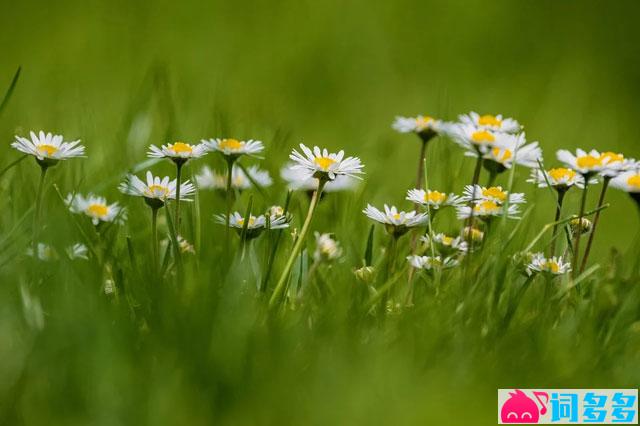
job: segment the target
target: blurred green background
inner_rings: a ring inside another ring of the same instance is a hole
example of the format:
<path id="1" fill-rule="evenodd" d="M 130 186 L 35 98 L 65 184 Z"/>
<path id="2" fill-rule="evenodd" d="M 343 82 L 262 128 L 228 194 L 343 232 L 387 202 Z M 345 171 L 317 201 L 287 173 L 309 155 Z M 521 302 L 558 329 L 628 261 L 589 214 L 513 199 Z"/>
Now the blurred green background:
<path id="1" fill-rule="evenodd" d="M 14 135 L 41 128 L 84 140 L 90 158 L 68 167 L 85 180 L 83 187 L 99 189 L 114 197 L 120 174 L 143 159 L 148 144 L 228 135 L 265 140 L 267 147 L 265 166 L 275 175 L 292 147 L 301 141 L 344 150 L 363 159 L 367 174 L 364 201 L 402 203 L 406 189 L 413 185 L 418 144 L 411 136 L 395 134 L 390 126 L 395 115 L 427 114 L 449 119 L 470 110 L 512 116 L 525 125 L 528 139 L 540 141 L 550 166 L 559 147 L 619 150 L 631 157 L 640 157 L 637 138 L 640 109 L 640 2 L 471 0 L 318 1 L 282 0 L 236 2 L 214 1 L 4 1 L 0 16 L 0 87 L 7 85 L 19 64 L 24 69 L 9 107 L 0 119 L 0 167 L 18 156 L 9 146 Z M 415 357 L 441 345 L 433 328 L 410 329 L 404 338 L 420 342 L 414 347 L 394 346 L 394 339 L 376 335 L 353 347 L 349 333 L 307 335 L 304 325 L 291 326 L 274 344 L 265 329 L 252 330 L 249 308 L 228 307 L 229 312 L 246 316 L 228 319 L 223 308 L 215 314 L 218 322 L 238 321 L 238 326 L 218 330 L 217 341 L 229 345 L 211 360 L 198 353 L 199 330 L 183 335 L 189 316 L 175 318 L 176 327 L 143 343 L 140 352 L 122 350 L 128 345 L 138 345 L 133 326 L 113 334 L 112 311 L 94 301 L 78 308 L 70 299 L 59 302 L 69 313 L 62 322 L 53 322 L 38 344 L 49 349 L 28 355 L 33 340 L 15 331 L 10 321 L 0 322 L 0 342 L 5 368 L 0 367 L 0 399 L 5 407 L 19 405 L 3 419 L 31 424 L 125 424 L 134 421 L 151 424 L 207 424 L 214 418 L 232 424 L 302 424 L 313 418 L 313 424 L 418 424 L 428 420 L 435 424 L 492 424 L 495 418 L 495 384 L 521 386 L 564 385 L 568 376 L 576 386 L 609 387 L 611 376 L 594 369 L 589 377 L 578 377 L 572 367 L 591 363 L 573 358 L 572 348 L 552 360 L 554 375 L 536 380 L 537 364 L 527 357 L 527 366 L 517 375 L 519 358 L 503 371 L 489 355 L 472 360 L 468 346 L 446 346 L 446 354 Z M 627 196 L 612 190 L 593 258 L 602 261 L 612 246 L 625 251 L 638 232 L 638 218 Z M 432 186 L 457 191 L 470 179 L 471 165 L 450 142 L 441 139 L 430 146 L 429 168 Z M 534 191 L 524 182 L 528 171 L 520 170 L 517 185 L 538 203 L 532 219 L 538 225 L 552 220 L 552 201 L 544 191 Z M 24 162 L 20 169 L 25 192 L 34 189 L 37 170 Z M 30 364 L 27 392 L 15 397 L 18 371 Z M 614 371 L 619 384 L 626 384 L 627 367 L 639 358 L 635 351 Z M 260 345 L 277 345 L 292 358 L 270 359 Z M 363 231 L 368 221 L 353 207 L 358 228 Z M 192 368 L 185 368 L 183 346 L 190 349 Z M 2 306 L 0 314 L 15 321 L 13 308 Z M 541 359 L 545 344 L 561 348 L 563 339 L 541 343 Z M 400 321 L 399 329 L 427 311 Z M 531 344 L 526 336 L 517 336 L 522 345 Z M 575 328 L 559 331 L 572 337 Z M 248 354 L 247 359 L 234 359 L 235 354 Z M 252 378 L 243 385 L 244 373 Z M 156 380 L 140 383 L 140 377 Z"/>

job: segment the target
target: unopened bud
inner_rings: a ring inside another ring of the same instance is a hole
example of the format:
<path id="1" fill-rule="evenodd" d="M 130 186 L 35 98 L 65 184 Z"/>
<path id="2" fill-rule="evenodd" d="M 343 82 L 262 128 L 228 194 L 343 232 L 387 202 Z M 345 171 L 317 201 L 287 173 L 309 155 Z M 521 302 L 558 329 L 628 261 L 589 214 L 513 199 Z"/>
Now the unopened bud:
<path id="1" fill-rule="evenodd" d="M 365 266 L 358 269 L 354 270 L 355 275 L 358 280 L 366 284 L 370 284 L 374 281 L 375 277 L 375 271 L 374 267 L 370 266 Z"/>

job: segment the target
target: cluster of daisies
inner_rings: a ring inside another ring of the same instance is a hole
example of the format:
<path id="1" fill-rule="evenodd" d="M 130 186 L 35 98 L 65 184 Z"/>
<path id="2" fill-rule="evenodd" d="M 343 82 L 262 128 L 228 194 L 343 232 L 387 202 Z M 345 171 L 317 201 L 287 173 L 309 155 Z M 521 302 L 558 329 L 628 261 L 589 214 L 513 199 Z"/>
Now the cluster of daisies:
<path id="1" fill-rule="evenodd" d="M 629 192 L 640 207 L 640 163 L 619 153 L 577 150 L 573 153 L 563 149 L 557 152 L 558 167 L 546 169 L 538 142 L 528 142 L 522 126 L 515 119 L 472 113 L 460 115 L 457 122 L 447 122 L 427 116 L 398 117 L 392 125 L 398 132 L 416 134 L 422 143 L 416 186 L 407 190 L 406 199 L 415 206 L 407 212 L 385 204 L 382 210 L 368 204 L 362 212 L 370 219 L 383 225 L 393 243 L 416 228 L 407 261 L 412 268 L 428 271 L 440 271 L 459 265 L 464 258 L 481 248 L 494 218 L 519 219 L 520 207 L 526 202 L 525 195 L 494 184 L 500 175 L 519 166 L 531 169 L 529 182 L 541 188 L 551 188 L 557 197 L 557 207 L 552 238 L 546 251 L 532 254 L 526 268 L 528 274 L 546 273 L 553 276 L 584 270 L 604 203 L 607 188 L 611 186 Z M 190 201 L 197 190 L 216 190 L 226 195 L 226 211 L 214 215 L 215 221 L 228 229 L 235 229 L 243 242 L 253 240 L 268 230 L 281 230 L 290 226 L 291 216 L 283 207 L 275 205 L 260 214 L 232 211 L 232 195 L 254 187 L 263 188 L 273 184 L 272 175 L 255 165 L 246 167 L 239 159 L 244 156 L 259 158 L 265 147 L 261 141 L 221 138 L 202 140 L 196 144 L 176 142 L 160 146 L 151 145 L 147 154 L 149 158 L 170 160 L 175 166 L 175 177 L 155 175 L 149 170 L 143 178 L 129 174 L 118 187 L 123 194 L 142 198 L 151 211 L 154 257 L 157 262 L 158 251 L 156 215 L 169 201 L 174 207 L 173 215 L 167 215 L 176 234 L 177 253 L 193 252 L 193 247 L 181 235 L 180 202 Z M 335 153 L 316 147 L 310 148 L 300 143 L 299 150 L 294 148 L 280 174 L 290 190 L 308 192 L 311 198 L 305 221 L 296 232 L 294 244 L 270 299 L 270 305 L 280 302 L 294 261 L 301 252 L 316 208 L 322 193 L 353 189 L 363 173 L 363 165 L 358 157 L 349 157 L 342 151 Z M 464 150 L 464 155 L 473 158 L 475 163 L 472 179 L 458 194 L 442 192 L 426 186 L 424 169 L 427 144 L 437 136 L 443 136 Z M 65 141 L 63 136 L 31 132 L 29 139 L 17 136 L 12 146 L 25 154 L 33 156 L 41 168 L 41 180 L 36 205 L 34 237 L 31 253 L 40 257 L 51 256 L 46 246 L 36 240 L 42 188 L 47 170 L 61 161 L 85 156 L 85 148 L 77 141 Z M 66 203 L 72 213 L 86 216 L 98 228 L 104 223 L 121 224 L 127 219 L 127 211 L 117 202 L 109 202 L 101 195 L 73 193 L 67 196 Z M 343 254 L 342 247 L 331 233 L 315 233 L 316 247 L 313 257 L 316 262 L 334 261 Z M 182 179 L 182 168 L 188 162 L 201 158 L 215 152 L 225 160 L 226 170 L 214 170 L 205 164 L 195 176 L 194 183 Z M 460 230 L 452 236 L 436 231 L 433 226 L 435 216 L 450 208 L 460 222 Z M 583 192 L 580 210 L 566 222 L 561 219 L 564 196 L 574 187 Z M 599 204 L 592 214 L 587 212 L 586 195 L 589 187 L 603 183 Z M 70 257 L 87 258 L 86 246 L 76 245 L 69 248 Z M 561 229 L 566 229 L 567 248 L 559 254 L 556 249 Z M 580 238 L 590 235 L 581 259 Z M 356 271 L 358 277 L 371 273 L 372 265 Z M 488 186 L 478 184 L 483 171 L 488 175 Z"/>
<path id="2" fill-rule="evenodd" d="M 518 219 L 520 205 L 526 202 L 524 194 L 512 193 L 500 186 L 492 186 L 499 175 L 516 166 L 531 169 L 531 175 L 528 181 L 541 188 L 551 187 L 557 196 L 557 208 L 554 230 L 547 257 L 542 253 L 531 254 L 526 269 L 530 275 L 541 272 L 557 275 L 584 270 L 586 265 L 607 190 L 609 185 L 629 193 L 640 207 L 640 162 L 626 158 L 621 153 L 576 150 L 575 154 L 564 149 L 557 152 L 558 167 L 546 169 L 539 142 L 528 143 L 522 126 L 514 119 L 496 115 L 482 115 L 472 112 L 459 116 L 458 122 L 447 122 L 427 116 L 397 117 L 392 127 L 399 132 L 417 135 L 422 144 L 417 185 L 423 183 L 420 172 L 427 143 L 435 137 L 441 135 L 452 141 L 464 150 L 464 155 L 474 158 L 476 164 L 471 184 L 464 187 L 460 196 L 418 187 L 407 192 L 407 199 L 417 206 L 416 211 L 406 212 L 385 205 L 383 212 L 369 205 L 363 212 L 370 218 L 385 225 L 392 235 L 399 236 L 412 227 L 425 226 L 428 220 L 444 207 L 455 207 L 458 219 L 463 221 L 459 235 L 434 234 L 432 230 L 420 240 L 426 243 L 407 258 L 412 267 L 430 270 L 435 266 L 450 267 L 459 264 L 460 258 L 480 246 L 492 218 L 499 217 Z M 582 191 L 582 203 L 579 212 L 571 218 L 568 228 L 572 243 L 560 256 L 556 256 L 555 248 L 561 221 L 561 210 L 565 194 L 574 186 Z M 588 187 L 603 182 L 599 204 L 592 221 L 586 217 L 586 195 Z M 580 263 L 580 237 L 588 234 L 589 239 Z M 489 186 L 483 187 L 478 184 L 483 168 L 488 174 Z M 420 208 L 427 211 L 420 214 Z"/>

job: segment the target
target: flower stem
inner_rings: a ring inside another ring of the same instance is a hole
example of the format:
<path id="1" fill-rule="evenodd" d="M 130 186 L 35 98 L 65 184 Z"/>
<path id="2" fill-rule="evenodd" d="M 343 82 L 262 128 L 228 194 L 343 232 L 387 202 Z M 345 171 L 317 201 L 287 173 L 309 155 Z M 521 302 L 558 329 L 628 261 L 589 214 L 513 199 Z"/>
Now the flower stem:
<path id="1" fill-rule="evenodd" d="M 285 266 L 272 295 L 269 301 L 269 307 L 273 306 L 278 300 L 283 290 L 294 262 L 300 252 L 310 225 L 313 215 L 319 201 L 323 189 L 326 183 L 325 179 L 319 179 L 318 188 L 314 191 L 306 218 L 300 233 Z"/>
<path id="2" fill-rule="evenodd" d="M 572 261 L 572 274 L 575 279 L 577 272 L 578 261 L 579 255 L 580 241 L 582 230 L 582 220 L 584 216 L 587 198 L 588 189 L 589 181 L 589 176 L 584 176 L 585 183 L 582 195 L 579 217 L 578 218 L 577 232 L 575 232 L 574 239 L 574 251 Z"/>
<path id="3" fill-rule="evenodd" d="M 563 203 L 566 192 L 565 190 L 559 190 L 558 193 L 557 203 L 553 229 L 551 244 L 550 251 L 550 257 L 553 257 L 555 255 L 556 241 L 557 235 L 558 223 L 560 219 L 562 208 Z"/>
<path id="4" fill-rule="evenodd" d="M 474 224 L 474 207 L 476 200 L 476 185 L 478 184 L 480 176 L 483 161 L 481 153 L 478 152 L 478 158 L 476 164 L 472 181 L 472 197 L 470 201 L 470 209 L 471 207 L 470 215 L 468 220 L 469 234 L 468 240 L 469 247 L 471 247 L 472 239 L 472 231 Z"/>
<path id="5" fill-rule="evenodd" d="M 592 229 L 589 237 L 580 269 L 581 274 L 584 271 L 587 264 L 597 227 L 601 213 L 601 210 L 598 210 L 594 216 Z M 611 178 L 609 177 L 604 177 L 603 181 L 603 185 L 597 207 L 601 207 L 604 203 L 605 198 L 606 194 Z"/>
<path id="6" fill-rule="evenodd" d="M 159 263 L 158 250 L 158 243 L 157 226 L 157 222 L 158 208 L 152 208 L 152 248 L 154 267 L 155 274 L 158 270 Z"/>
<path id="7" fill-rule="evenodd" d="M 228 255 L 230 246 L 230 217 L 232 205 L 231 192 L 232 177 L 232 173 L 233 165 L 235 161 L 235 157 L 227 157 L 227 167 L 228 169 L 226 187 L 226 217 L 225 244 L 225 250 Z"/>
<path id="8" fill-rule="evenodd" d="M 40 222 L 42 199 L 43 195 L 45 178 L 48 167 L 44 166 L 41 166 L 41 171 L 39 183 L 37 192 L 32 233 L 32 241 L 34 253 L 34 257 L 37 257 L 37 242 L 39 235 Z"/>
<path id="9" fill-rule="evenodd" d="M 177 182 L 176 191 L 176 196 L 175 217 L 175 221 L 176 233 L 180 235 L 180 206 L 181 184 L 181 174 L 183 163 L 178 161 L 176 164 L 176 178 Z"/>
<path id="10" fill-rule="evenodd" d="M 422 139 L 422 143 L 419 157 L 419 161 L 417 170 L 416 189 L 422 189 L 424 180 L 424 172 L 426 155 L 426 151 L 427 141 Z M 416 204 L 416 209 L 418 208 Z"/>

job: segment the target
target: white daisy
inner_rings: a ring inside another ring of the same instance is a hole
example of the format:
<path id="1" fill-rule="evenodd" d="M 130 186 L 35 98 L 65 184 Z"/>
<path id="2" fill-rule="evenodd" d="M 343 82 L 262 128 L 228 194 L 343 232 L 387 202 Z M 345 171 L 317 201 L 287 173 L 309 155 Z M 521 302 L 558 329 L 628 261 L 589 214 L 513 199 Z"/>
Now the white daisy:
<path id="1" fill-rule="evenodd" d="M 433 236 L 433 241 L 437 244 L 439 251 L 450 252 L 457 252 L 466 253 L 468 250 L 468 244 L 461 236 L 455 237 L 448 236 L 443 233 L 438 233 Z M 420 240 L 429 246 L 430 244 L 430 239 L 429 235 L 422 236 Z"/>
<path id="2" fill-rule="evenodd" d="M 635 170 L 631 170 L 624 172 L 611 180 L 611 186 L 626 192 L 633 194 L 640 194 L 640 168 Z"/>
<path id="3" fill-rule="evenodd" d="M 460 263 L 456 259 L 448 257 L 443 260 L 440 256 L 430 257 L 432 256 L 424 256 L 412 255 L 407 257 L 407 259 L 411 265 L 413 267 L 417 269 L 431 270 L 437 267 L 445 269 L 455 267 Z"/>
<path id="4" fill-rule="evenodd" d="M 553 275 L 562 275 L 571 271 L 571 265 L 568 263 L 564 263 L 560 257 L 553 257 L 549 259 L 545 258 L 542 253 L 537 253 L 533 255 L 530 263 L 526 267 L 527 273 L 530 275 L 541 272 Z"/>
<path id="5" fill-rule="evenodd" d="M 401 133 L 415 133 L 419 135 L 424 139 L 428 139 L 442 132 L 446 129 L 448 124 L 438 119 L 429 116 L 421 115 L 414 117 L 405 117 L 397 116 L 392 125 L 393 129 Z"/>
<path id="6" fill-rule="evenodd" d="M 207 189 L 226 190 L 227 180 L 227 172 L 220 173 L 216 171 L 212 171 L 208 166 L 204 166 L 198 174 L 194 178 L 196 183 L 200 189 Z M 231 187 L 234 189 L 243 190 L 250 189 L 252 186 L 251 180 L 241 168 L 234 165 L 232 171 Z M 267 187 L 272 184 L 272 180 L 268 171 L 260 169 L 259 167 L 253 165 L 246 168 L 249 175 L 258 186 L 263 187 Z"/>
<path id="7" fill-rule="evenodd" d="M 501 115 L 480 115 L 475 112 L 471 112 L 459 116 L 459 120 L 463 123 L 475 126 L 476 128 L 490 130 L 496 132 L 513 133 L 517 133 L 523 128 L 515 119 L 509 118 L 505 118 Z"/>
<path id="8" fill-rule="evenodd" d="M 508 203 L 511 205 L 514 204 L 522 204 L 526 202 L 524 193 L 513 193 L 511 194 L 500 186 L 492 187 L 483 187 L 479 185 L 466 185 L 461 200 L 468 202 L 475 200 L 476 203 L 484 201 L 490 201 L 500 205 Z"/>
<path id="9" fill-rule="evenodd" d="M 604 159 L 599 152 L 595 150 L 592 150 L 588 153 L 581 149 L 577 149 L 575 155 L 567 150 L 558 150 L 556 155 L 557 155 L 558 160 L 568 167 L 585 176 L 591 176 L 604 170 L 609 160 L 605 157 Z"/>
<path id="10" fill-rule="evenodd" d="M 295 165 L 292 163 L 288 163 L 281 169 L 280 174 L 281 178 L 287 183 L 287 187 L 291 190 L 313 191 L 317 189 L 319 181 L 315 178 L 309 177 L 307 171 L 291 168 Z M 342 175 L 338 175 L 334 180 L 327 182 L 322 192 L 335 192 L 351 190 L 355 189 L 358 184 L 358 180 L 350 176 Z"/>
<path id="11" fill-rule="evenodd" d="M 500 172 L 512 167 L 513 163 L 530 168 L 534 168 L 539 167 L 539 161 L 542 161 L 542 152 L 538 142 L 533 142 L 527 145 L 525 133 L 515 134 L 506 134 L 496 138 L 496 140 L 492 147 L 484 154 L 483 158 L 497 164 Z M 485 161 L 485 167 L 490 167 L 491 163 L 487 164 Z"/>
<path id="12" fill-rule="evenodd" d="M 325 261 L 330 261 L 338 259 L 342 254 L 342 249 L 339 242 L 333 238 L 332 234 L 315 232 L 316 248 L 313 257 L 316 262 Z"/>
<path id="13" fill-rule="evenodd" d="M 623 154 L 612 152 L 604 152 L 599 155 L 604 165 L 599 175 L 609 178 L 613 178 L 624 172 L 632 169 L 636 167 L 636 161 L 631 159 L 626 159 Z"/>
<path id="14" fill-rule="evenodd" d="M 489 200 L 483 200 L 473 206 L 473 216 L 477 218 L 486 219 L 490 219 L 490 218 L 503 215 L 505 206 Z M 466 219 L 471 217 L 472 208 L 469 206 L 461 206 L 457 208 L 457 215 L 458 219 Z M 509 204 L 507 212 L 507 217 L 513 219 L 518 219 L 519 209 L 517 204 Z"/>
<path id="15" fill-rule="evenodd" d="M 253 156 L 263 151 L 264 150 L 264 146 L 262 142 L 257 140 L 247 140 L 245 141 L 232 138 L 215 138 L 217 139 L 201 140 L 202 144 L 210 151 L 215 151 L 229 157 L 236 158 L 242 155 L 246 155 Z"/>
<path id="16" fill-rule="evenodd" d="M 195 249 L 193 245 L 187 240 L 179 234 L 176 239 L 177 239 L 178 245 L 181 253 L 186 254 L 195 254 Z"/>
<path id="17" fill-rule="evenodd" d="M 406 199 L 422 206 L 428 206 L 436 210 L 440 209 L 442 207 L 451 206 L 456 207 L 462 204 L 464 201 L 461 197 L 452 193 L 448 194 L 434 190 L 411 189 L 408 190 Z"/>
<path id="18" fill-rule="evenodd" d="M 261 232 L 269 227 L 269 229 L 281 229 L 289 227 L 289 224 L 286 216 L 268 216 L 264 215 L 256 216 L 250 215 L 248 220 L 246 238 L 251 239 L 255 238 L 260 235 Z M 229 227 L 235 228 L 240 234 L 245 225 L 245 217 L 238 212 L 234 212 L 229 217 Z M 223 214 L 219 214 L 214 216 L 217 223 L 226 226 L 227 222 L 227 217 Z M 267 222 L 267 217 L 269 218 L 269 222 Z"/>
<path id="19" fill-rule="evenodd" d="M 447 133 L 452 140 L 466 151 L 466 155 L 477 157 L 478 153 L 484 155 L 488 153 L 505 134 L 492 131 L 493 130 L 479 128 L 471 124 L 459 123 L 454 123 L 447 129 Z"/>
<path id="20" fill-rule="evenodd" d="M 568 168 L 554 168 L 545 171 L 538 169 L 531 170 L 531 175 L 527 182 L 535 184 L 540 188 L 546 188 L 549 183 L 551 187 L 560 190 L 568 190 L 571 186 L 576 186 L 580 188 L 584 188 L 584 177 L 580 174 L 573 170 Z M 590 184 L 594 184 L 597 183 L 597 179 L 591 177 Z"/>
<path id="21" fill-rule="evenodd" d="M 146 183 L 134 175 L 129 175 L 119 188 L 121 192 L 130 195 L 144 197 L 145 201 L 150 207 L 155 208 L 162 207 L 167 200 L 175 200 L 176 196 L 177 179 L 172 180 L 168 177 L 161 178 L 159 177 L 154 177 L 149 170 L 146 174 Z M 181 201 L 190 201 L 187 197 L 191 195 L 195 192 L 195 187 L 188 181 L 181 183 L 180 193 L 181 191 Z"/>
<path id="22" fill-rule="evenodd" d="M 182 142 L 175 142 L 175 143 L 163 145 L 160 147 L 153 145 L 150 146 L 147 156 L 153 158 L 168 158 L 177 163 L 182 164 L 190 159 L 203 157 L 207 152 L 206 147 L 203 143 L 195 145 Z"/>
<path id="23" fill-rule="evenodd" d="M 50 261 L 58 259 L 58 255 L 55 249 L 51 246 L 47 244 L 43 243 L 38 243 L 36 248 L 37 252 L 37 258 L 42 261 Z M 26 255 L 32 257 L 34 256 L 33 246 L 26 249 Z"/>
<path id="24" fill-rule="evenodd" d="M 71 212 L 78 214 L 84 214 L 89 217 L 94 225 L 97 225 L 101 222 L 112 222 L 123 223 L 126 219 L 126 210 L 121 207 L 117 203 L 108 204 L 105 198 L 94 195 L 90 193 L 86 197 L 81 194 L 68 194 L 65 201 Z"/>
<path id="25" fill-rule="evenodd" d="M 87 246 L 81 243 L 77 243 L 67 247 L 66 252 L 70 260 L 80 259 L 87 260 L 88 258 L 88 250 Z"/>
<path id="26" fill-rule="evenodd" d="M 427 213 L 418 213 L 414 211 L 406 212 L 397 210 L 395 206 L 388 207 L 385 203 L 383 212 L 372 206 L 368 205 L 363 211 L 364 214 L 371 219 L 385 225 L 389 233 L 394 235 L 399 236 L 407 232 L 409 228 L 423 226 L 427 225 L 428 219 Z"/>
<path id="27" fill-rule="evenodd" d="M 291 168 L 302 171 L 301 176 L 308 178 L 312 177 L 326 181 L 333 180 L 338 176 L 342 175 L 349 176 L 360 179 L 358 175 L 363 173 L 362 168 L 364 167 L 361 163 L 359 158 L 355 157 L 344 157 L 344 151 L 342 150 L 337 153 L 329 153 L 327 149 L 322 150 L 316 146 L 311 150 L 303 144 L 299 144 L 303 154 L 301 154 L 294 149 L 289 157 L 295 163 Z"/>
<path id="28" fill-rule="evenodd" d="M 41 165 L 52 166 L 59 160 L 66 160 L 70 158 L 83 157 L 85 153 L 85 147 L 80 144 L 80 140 L 65 142 L 62 135 L 55 135 L 41 131 L 37 134 L 32 131 L 29 139 L 18 136 L 15 136 L 15 141 L 10 145 L 14 148 L 26 154 L 34 156 Z"/>

